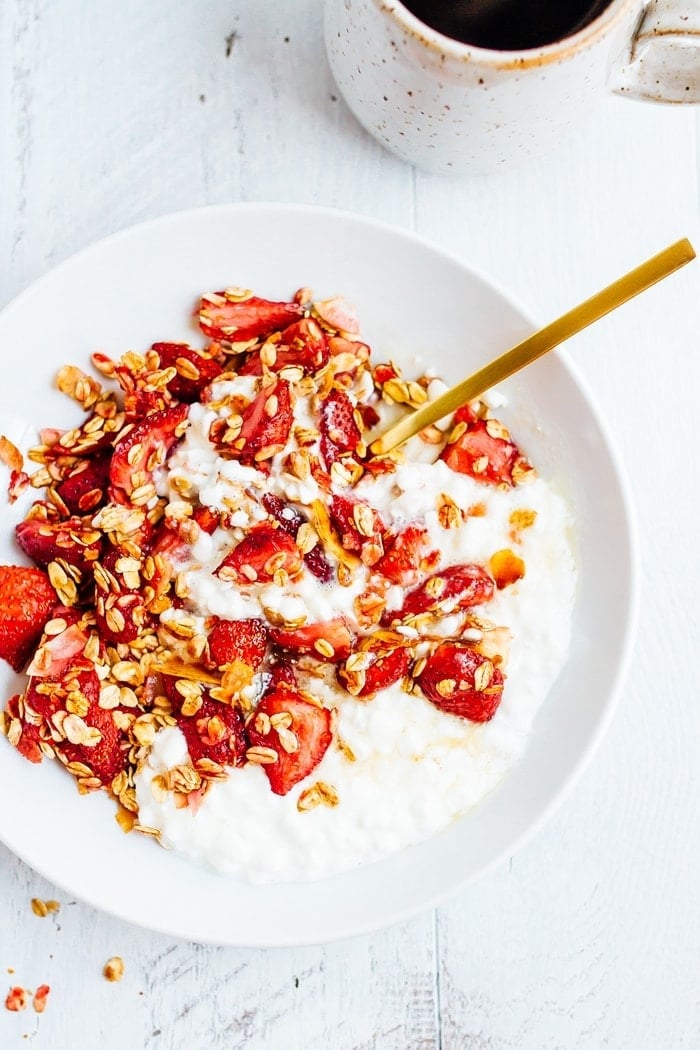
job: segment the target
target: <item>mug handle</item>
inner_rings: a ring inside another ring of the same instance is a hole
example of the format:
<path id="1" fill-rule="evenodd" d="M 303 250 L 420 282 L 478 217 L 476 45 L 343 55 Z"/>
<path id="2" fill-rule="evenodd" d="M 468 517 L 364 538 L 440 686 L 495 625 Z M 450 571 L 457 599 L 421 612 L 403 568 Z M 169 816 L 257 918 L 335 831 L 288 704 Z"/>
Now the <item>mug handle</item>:
<path id="1" fill-rule="evenodd" d="M 625 97 L 671 103 L 700 103 L 700 0 L 652 0 L 642 12 L 628 52 L 611 74 L 609 85 L 614 92 Z"/>

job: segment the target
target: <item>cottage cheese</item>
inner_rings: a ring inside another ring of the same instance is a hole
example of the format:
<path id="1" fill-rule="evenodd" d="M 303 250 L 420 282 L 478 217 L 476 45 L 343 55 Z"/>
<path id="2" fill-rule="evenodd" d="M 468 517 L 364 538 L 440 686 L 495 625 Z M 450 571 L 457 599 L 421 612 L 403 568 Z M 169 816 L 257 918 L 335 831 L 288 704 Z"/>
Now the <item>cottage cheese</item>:
<path id="1" fill-rule="evenodd" d="M 566 503 L 543 478 L 505 490 L 452 471 L 444 462 L 418 462 L 426 446 L 414 446 L 394 474 L 363 478 L 353 491 L 379 511 L 386 524 L 400 525 L 421 517 L 442 557 L 440 567 L 467 562 L 486 564 L 495 551 L 513 546 L 511 513 L 524 509 L 536 512 L 536 520 L 520 535 L 516 551 L 526 564 L 525 577 L 497 592 L 482 614 L 508 629 L 512 637 L 503 699 L 492 721 L 479 725 L 441 711 L 420 694 L 407 693 L 397 683 L 364 702 L 336 687 L 330 673 L 306 686 L 339 710 L 338 735 L 356 757 L 352 762 L 339 746 L 331 746 L 310 779 L 331 783 L 339 795 L 339 806 L 299 812 L 296 801 L 308 784 L 304 780 L 285 796 L 272 794 L 262 767 L 251 765 L 232 770 L 227 780 L 211 784 L 198 809 L 176 808 L 172 794 L 157 801 L 150 787 L 154 776 L 187 760 L 186 740 L 178 728 L 161 729 L 135 780 L 140 823 L 159 830 L 162 844 L 200 863 L 256 881 L 315 879 L 378 859 L 435 834 L 477 804 L 494 787 L 523 752 L 534 717 L 564 661 L 568 652 L 576 576 L 570 541 L 571 523 Z M 218 530 L 212 537 L 201 535 L 183 572 L 190 606 L 197 615 L 237 619 L 261 615 L 260 601 L 288 617 L 305 612 L 310 621 L 325 621 L 342 612 L 352 617 L 353 601 L 364 585 L 364 568 L 350 587 L 321 583 L 307 571 L 285 589 L 269 584 L 260 595 L 247 594 L 212 574 L 231 544 L 231 533 Z M 217 412 L 207 406 L 193 405 L 187 435 L 170 462 L 170 485 L 179 477 L 189 482 L 201 503 L 213 509 L 236 508 L 233 524 L 242 531 L 262 516 L 257 498 L 269 490 L 304 506 L 323 495 L 312 479 L 300 483 L 285 473 L 276 458 L 269 475 L 218 456 L 206 437 Z M 462 507 L 482 504 L 482 516 L 470 516 L 460 528 L 444 529 L 437 518 L 436 500 L 445 491 Z M 459 617 L 444 615 L 431 629 L 434 636 L 448 636 L 457 628 Z M 404 592 L 397 586 L 389 589 L 388 608 L 400 608 Z M 248 377 L 236 381 L 236 393 L 254 391 Z M 227 392 L 220 383 L 214 390 L 214 401 Z M 297 405 L 298 419 L 308 410 Z M 307 414 L 302 425 L 314 425 Z"/>

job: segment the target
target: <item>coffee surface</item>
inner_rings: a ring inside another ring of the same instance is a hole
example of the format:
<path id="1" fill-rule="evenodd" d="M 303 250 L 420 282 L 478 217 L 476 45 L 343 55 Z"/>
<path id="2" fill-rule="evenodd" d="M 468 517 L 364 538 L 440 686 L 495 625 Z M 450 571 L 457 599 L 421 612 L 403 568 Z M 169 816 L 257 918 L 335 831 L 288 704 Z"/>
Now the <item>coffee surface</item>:
<path id="1" fill-rule="evenodd" d="M 610 4 L 611 0 L 403 0 L 405 7 L 428 26 L 455 40 L 475 46 L 497 50 L 523 50 L 535 48 L 564 39 L 581 29 L 595 18 Z"/>

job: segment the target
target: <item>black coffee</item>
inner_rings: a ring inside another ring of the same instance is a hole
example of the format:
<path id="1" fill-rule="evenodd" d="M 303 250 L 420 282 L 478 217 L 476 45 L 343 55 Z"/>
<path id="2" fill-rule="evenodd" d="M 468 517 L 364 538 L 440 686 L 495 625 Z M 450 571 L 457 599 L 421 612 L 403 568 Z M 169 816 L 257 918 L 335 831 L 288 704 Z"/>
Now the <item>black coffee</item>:
<path id="1" fill-rule="evenodd" d="M 564 39 L 581 29 L 599 15 L 612 0 L 403 0 L 404 6 L 428 26 L 458 41 L 480 47 L 498 50 L 522 50 L 535 48 Z"/>

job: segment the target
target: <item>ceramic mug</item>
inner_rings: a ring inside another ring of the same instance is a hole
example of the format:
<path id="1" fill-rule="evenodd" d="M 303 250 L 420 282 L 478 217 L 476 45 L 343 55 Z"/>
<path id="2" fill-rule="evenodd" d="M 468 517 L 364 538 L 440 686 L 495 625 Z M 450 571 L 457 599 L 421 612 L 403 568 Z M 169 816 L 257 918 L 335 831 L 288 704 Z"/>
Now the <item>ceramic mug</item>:
<path id="1" fill-rule="evenodd" d="M 645 6 L 642 0 L 612 0 L 593 21 L 571 36 L 539 48 L 521 51 L 486 50 L 447 37 L 423 24 L 398 0 L 325 0 L 325 40 L 333 75 L 351 110 L 370 133 L 399 156 L 427 170 L 445 174 L 487 173 L 553 144 L 610 91 L 632 98 L 671 102 L 700 102 L 700 0 L 654 0 Z"/>

